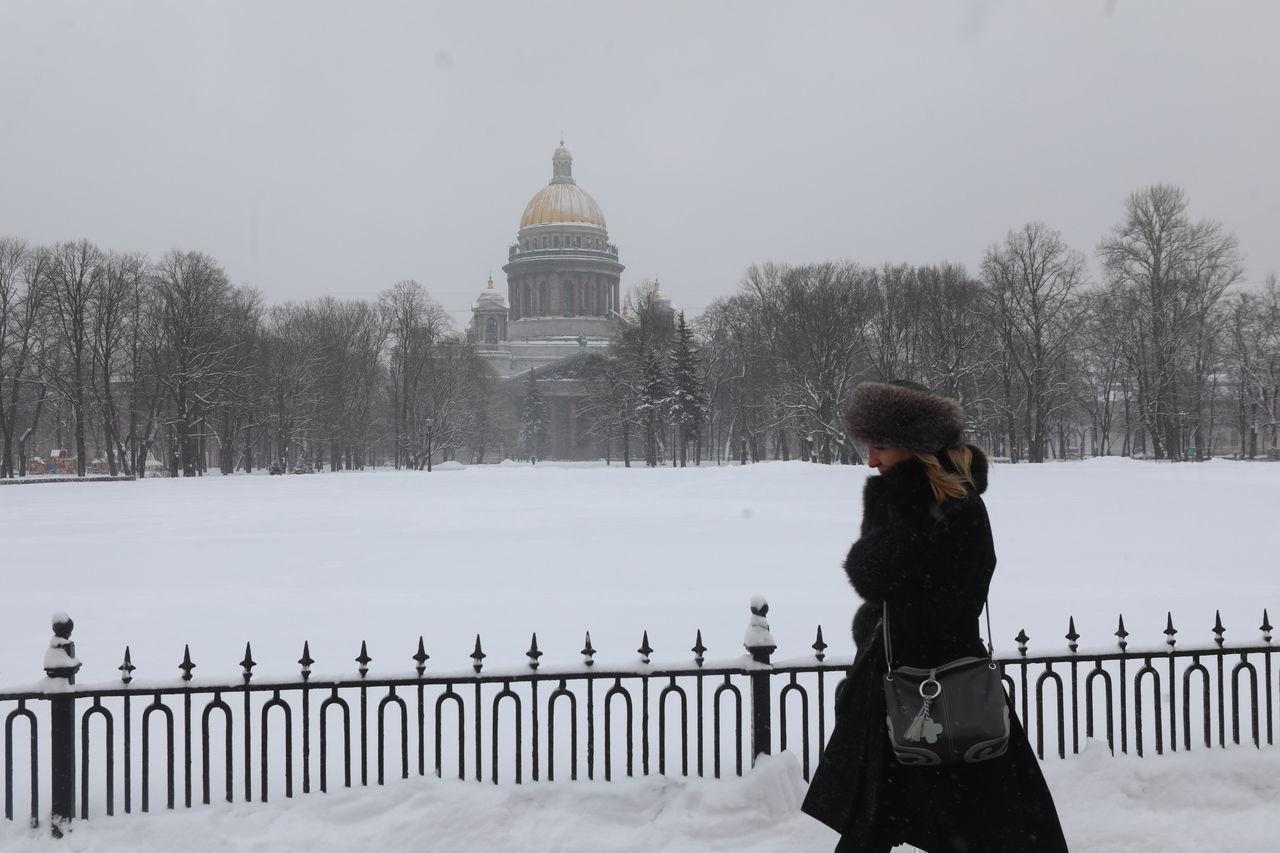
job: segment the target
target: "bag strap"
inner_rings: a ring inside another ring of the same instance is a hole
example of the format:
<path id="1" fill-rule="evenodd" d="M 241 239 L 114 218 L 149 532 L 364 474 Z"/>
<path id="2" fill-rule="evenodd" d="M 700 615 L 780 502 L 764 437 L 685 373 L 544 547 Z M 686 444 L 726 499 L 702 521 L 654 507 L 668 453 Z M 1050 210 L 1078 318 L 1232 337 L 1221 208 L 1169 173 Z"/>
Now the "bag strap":
<path id="1" fill-rule="evenodd" d="M 889 669 L 893 669 L 892 645 L 889 624 L 889 609 L 887 600 L 883 603 L 882 624 L 886 661 Z M 984 610 L 986 615 L 987 633 L 987 653 L 989 657 L 993 656 L 992 632 L 990 620 L 989 597 L 984 600 Z"/>

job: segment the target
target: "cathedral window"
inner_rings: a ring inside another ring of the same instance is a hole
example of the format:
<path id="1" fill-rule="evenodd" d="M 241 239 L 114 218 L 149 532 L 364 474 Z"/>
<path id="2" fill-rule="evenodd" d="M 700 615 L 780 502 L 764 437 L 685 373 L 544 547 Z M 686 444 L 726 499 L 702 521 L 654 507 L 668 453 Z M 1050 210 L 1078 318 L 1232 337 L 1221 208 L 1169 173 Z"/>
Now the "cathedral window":
<path id="1" fill-rule="evenodd" d="M 560 247 L 560 238 L 561 237 L 557 236 L 553 238 L 553 245 L 556 249 Z"/>
<path id="2" fill-rule="evenodd" d="M 489 344 L 494 344 L 498 343 L 499 337 L 499 324 L 496 318 L 489 318 L 486 323 L 485 330 L 485 342 Z"/>

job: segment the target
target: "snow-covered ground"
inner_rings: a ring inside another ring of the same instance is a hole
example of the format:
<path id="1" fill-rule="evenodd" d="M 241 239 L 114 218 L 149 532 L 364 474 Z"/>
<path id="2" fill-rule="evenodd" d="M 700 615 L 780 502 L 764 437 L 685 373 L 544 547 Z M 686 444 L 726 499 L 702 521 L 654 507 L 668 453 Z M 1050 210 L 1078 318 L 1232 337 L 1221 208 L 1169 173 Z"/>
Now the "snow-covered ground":
<path id="1" fill-rule="evenodd" d="M 739 853 L 796 853 L 831 850 L 838 836 L 797 810 L 805 788 L 795 757 L 788 752 L 764 761 L 747 777 L 716 782 L 653 777 L 608 783 L 582 782 L 500 786 L 429 778 L 395 782 L 386 787 L 310 795 L 272 806 L 222 804 L 188 810 L 77 822 L 68 837 L 54 841 L 44 831 L 0 821 L 0 850 L 15 853 L 81 853 L 117 851 L 136 853 L 250 853 L 353 853 L 357 851 L 428 851 L 435 853 L 701 853 L 718 850 Z M 1092 744 L 1078 759 L 1045 764 L 1071 849 L 1082 853 L 1269 853 L 1274 850 L 1280 787 L 1280 750 L 1245 748 L 1166 756 L 1156 760 L 1108 756 L 1104 745 Z"/>
<path id="2" fill-rule="evenodd" d="M 647 628 L 655 663 L 687 660 L 699 627 L 711 658 L 739 656 L 752 594 L 766 595 L 779 658 L 805 656 L 821 623 L 832 655 L 852 652 L 846 626 L 856 602 L 839 564 L 857 529 L 864 469 L 773 463 L 749 466 L 674 470 L 542 465 L 277 477 L 257 476 L 0 489 L 0 540 L 8 582 L 0 604 L 0 685 L 8 687 L 37 680 L 54 610 L 73 616 L 82 683 L 113 680 L 126 643 L 140 678 L 176 678 L 184 644 L 190 644 L 198 679 L 235 678 L 246 641 L 252 641 L 259 677 L 293 675 L 304 640 L 309 640 L 317 674 L 351 674 L 361 641 L 367 639 L 373 674 L 407 674 L 421 633 L 433 672 L 464 670 L 477 632 L 492 666 L 518 666 L 535 630 L 545 665 L 576 662 L 587 629 L 602 663 L 630 663 Z M 1193 465 L 1096 460 L 1039 466 L 995 466 L 988 499 L 1001 560 L 990 598 L 998 651 L 1013 651 L 1013 636 L 1024 627 L 1035 651 L 1059 650 L 1071 615 L 1085 647 L 1113 647 L 1117 614 L 1123 613 L 1131 647 L 1163 647 L 1165 612 L 1172 611 L 1180 644 L 1208 645 L 1215 609 L 1221 609 L 1228 641 L 1257 642 L 1264 606 L 1280 617 L 1275 527 L 1280 465 L 1218 461 Z M 376 790 L 303 797 L 285 805 L 197 808 L 191 812 L 88 822 L 60 850 L 138 849 L 745 850 L 827 849 L 832 834 L 793 811 L 802 782 L 785 755 L 747 780 L 712 782 L 656 779 L 511 787 L 414 780 Z M 1045 763 L 1075 850 L 1262 850 L 1264 818 L 1273 822 L 1280 783 L 1280 750 L 1236 749 L 1148 759 L 1113 759 L 1096 749 L 1079 758 Z M 18 827 L 0 827 L 2 849 L 31 849 L 34 841 Z"/>

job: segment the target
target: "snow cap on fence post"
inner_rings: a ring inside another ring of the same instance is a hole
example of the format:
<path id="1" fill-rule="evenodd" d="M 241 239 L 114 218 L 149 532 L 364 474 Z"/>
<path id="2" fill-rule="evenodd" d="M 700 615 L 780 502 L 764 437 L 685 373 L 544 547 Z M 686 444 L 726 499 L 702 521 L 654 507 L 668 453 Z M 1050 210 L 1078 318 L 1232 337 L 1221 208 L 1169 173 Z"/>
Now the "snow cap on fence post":
<path id="1" fill-rule="evenodd" d="M 771 634 L 767 620 L 767 616 L 769 607 L 764 597 L 760 595 L 754 595 L 751 601 L 751 617 L 744 636 L 744 646 L 751 654 L 754 661 L 760 663 L 769 663 L 771 654 L 777 649 L 776 644 Z"/>
<path id="2" fill-rule="evenodd" d="M 762 667 L 750 672 L 751 692 L 751 751 L 753 767 L 760 755 L 770 753 L 772 744 L 771 719 L 770 679 L 773 671 Z M 767 665 L 771 663 L 770 657 L 777 647 L 767 623 L 768 605 L 763 596 L 755 595 L 751 602 L 751 616 L 744 638 L 744 645 L 755 663 Z"/>
<path id="3" fill-rule="evenodd" d="M 75 675 L 83 665 L 75 656 L 75 643 L 70 638 L 74 625 L 73 620 L 64 612 L 56 612 L 51 616 L 53 635 L 44 656 L 43 666 L 48 677 L 66 679 L 68 684 L 75 684 Z"/>

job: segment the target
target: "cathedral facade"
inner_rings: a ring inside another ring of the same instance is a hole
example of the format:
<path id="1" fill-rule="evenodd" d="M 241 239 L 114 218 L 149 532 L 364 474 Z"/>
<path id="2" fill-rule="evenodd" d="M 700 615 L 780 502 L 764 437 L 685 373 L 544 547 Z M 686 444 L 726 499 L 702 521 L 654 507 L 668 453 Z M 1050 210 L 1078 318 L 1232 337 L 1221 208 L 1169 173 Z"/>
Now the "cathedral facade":
<path id="1" fill-rule="evenodd" d="M 578 185 L 573 175 L 573 158 L 562 142 L 553 155 L 551 181 L 531 198 L 521 215 L 516 240 L 507 251 L 505 299 L 491 280 L 474 305 L 470 334 L 501 388 L 496 405 L 505 408 L 506 422 L 518 426 L 531 371 L 546 405 L 548 432 L 542 456 L 560 459 L 597 459 L 608 454 L 609 448 L 587 433 L 581 412 L 592 390 L 576 368 L 588 355 L 604 355 L 621 318 L 621 272 L 618 247 L 610 241 L 604 214 L 595 199 Z M 510 427 L 501 452 L 511 457 L 522 452 Z"/>

